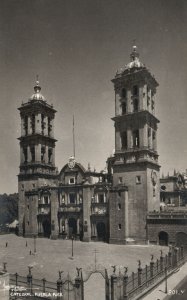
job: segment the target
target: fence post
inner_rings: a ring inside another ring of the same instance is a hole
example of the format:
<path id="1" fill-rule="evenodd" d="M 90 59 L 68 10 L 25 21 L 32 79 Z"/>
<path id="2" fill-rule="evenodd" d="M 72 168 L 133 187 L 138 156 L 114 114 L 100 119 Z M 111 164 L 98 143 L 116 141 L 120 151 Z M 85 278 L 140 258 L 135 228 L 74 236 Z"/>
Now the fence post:
<path id="1" fill-rule="evenodd" d="M 32 273 L 31 272 L 32 266 L 28 266 L 29 274 L 28 272 L 27 279 L 27 285 L 28 283 L 30 290 L 31 295 L 32 293 Z"/>
<path id="2" fill-rule="evenodd" d="M 57 300 L 63 299 L 62 298 L 62 294 L 63 296 L 62 291 L 62 278 L 61 278 L 63 271 L 59 271 L 59 277 L 57 281 L 57 294 L 58 292 Z"/>
<path id="3" fill-rule="evenodd" d="M 111 300 L 116 300 L 117 298 L 117 277 L 115 273 L 116 271 L 116 266 L 113 266 L 113 274 L 111 276 Z"/>
<path id="4" fill-rule="evenodd" d="M 179 265 L 178 264 L 178 248 L 176 247 L 174 248 L 175 262 L 175 266 Z"/>
<path id="5" fill-rule="evenodd" d="M 172 265 L 172 253 L 170 248 L 168 255 L 168 264 L 170 268 Z"/>
<path id="6" fill-rule="evenodd" d="M 134 290 L 134 272 L 132 272 L 132 284 Z"/>
<path id="7" fill-rule="evenodd" d="M 160 250 L 161 254 L 160 259 L 160 267 L 161 271 L 163 271 L 163 267 L 164 259 L 162 250 Z"/>
<path id="8" fill-rule="evenodd" d="M 148 274 L 148 266 L 146 264 L 145 268 L 146 276 L 146 285 L 147 287 Z"/>
<path id="9" fill-rule="evenodd" d="M 150 267 L 150 273 L 151 279 L 154 275 L 154 261 L 153 260 L 154 256 L 152 254 L 151 258 Z"/>
<path id="10" fill-rule="evenodd" d="M 18 285 L 18 273 L 15 273 L 16 284 L 16 288 Z"/>
<path id="11" fill-rule="evenodd" d="M 127 275 L 128 268 L 125 268 L 125 273 L 123 279 L 123 298 L 124 300 L 128 300 L 128 294 L 127 290 L 128 280 L 128 273 Z"/>
<path id="12" fill-rule="evenodd" d="M 83 287 L 81 280 L 80 274 L 81 268 L 76 268 L 77 270 L 77 275 L 75 279 L 75 299 L 78 300 L 82 300 L 82 285 Z"/>
<path id="13" fill-rule="evenodd" d="M 168 269 L 168 255 L 166 253 L 165 258 L 165 265 Z"/>
<path id="14" fill-rule="evenodd" d="M 43 285 L 43 291 L 45 294 L 45 287 L 46 279 L 44 278 L 42 279 Z"/>
<path id="15" fill-rule="evenodd" d="M 157 272 L 159 271 L 159 262 L 158 258 L 156 262 Z"/>
<path id="16" fill-rule="evenodd" d="M 184 248 L 181 244 L 181 258 L 183 261 L 184 255 Z"/>
<path id="17" fill-rule="evenodd" d="M 141 262 L 139 259 L 138 272 L 138 286 L 141 286 L 142 282 L 142 273 Z"/>

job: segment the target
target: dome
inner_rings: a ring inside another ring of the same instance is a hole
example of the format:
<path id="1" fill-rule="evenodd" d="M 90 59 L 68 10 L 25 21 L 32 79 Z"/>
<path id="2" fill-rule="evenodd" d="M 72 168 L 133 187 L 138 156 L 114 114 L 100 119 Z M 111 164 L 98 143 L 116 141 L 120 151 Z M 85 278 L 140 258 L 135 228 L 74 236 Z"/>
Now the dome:
<path id="1" fill-rule="evenodd" d="M 139 53 L 137 51 L 137 47 L 135 46 L 134 45 L 131 53 L 130 56 L 131 61 L 126 65 L 125 69 L 140 68 L 144 67 L 144 64 L 140 62 L 139 57 Z"/>
<path id="2" fill-rule="evenodd" d="M 30 97 L 30 100 L 40 100 L 45 101 L 45 99 L 43 95 L 41 93 L 41 88 L 39 84 L 39 82 L 37 79 L 36 84 L 34 87 L 34 89 L 35 93 Z"/>

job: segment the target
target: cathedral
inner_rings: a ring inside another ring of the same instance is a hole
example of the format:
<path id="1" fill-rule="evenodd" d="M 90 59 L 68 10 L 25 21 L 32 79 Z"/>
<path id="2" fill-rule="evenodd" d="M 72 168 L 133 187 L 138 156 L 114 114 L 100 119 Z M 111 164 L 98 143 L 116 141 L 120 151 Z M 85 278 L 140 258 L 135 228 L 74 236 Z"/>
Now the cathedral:
<path id="1" fill-rule="evenodd" d="M 157 131 L 159 121 L 155 115 L 157 81 L 144 64 L 140 61 L 137 47 L 133 46 L 130 56 L 130 62 L 117 72 L 112 80 L 114 87 L 115 112 L 111 122 L 114 121 L 115 135 L 115 151 L 112 157 L 107 158 L 107 172 L 100 172 L 92 171 L 89 166 L 86 168 L 72 156 L 59 173 L 55 163 L 55 148 L 56 142 L 54 129 L 56 109 L 46 101 L 41 92 L 41 88 L 38 79 L 34 88 L 34 94 L 18 108 L 21 120 L 21 134 L 19 138 L 20 148 L 20 165 L 18 179 L 19 201 L 19 234 L 28 237 L 38 236 L 54 239 L 66 239 L 73 238 L 88 242 L 92 240 L 118 244 L 139 243 L 144 243 L 148 240 L 147 215 L 152 212 L 158 212 L 160 208 L 160 188 L 158 155 L 157 150 Z"/>

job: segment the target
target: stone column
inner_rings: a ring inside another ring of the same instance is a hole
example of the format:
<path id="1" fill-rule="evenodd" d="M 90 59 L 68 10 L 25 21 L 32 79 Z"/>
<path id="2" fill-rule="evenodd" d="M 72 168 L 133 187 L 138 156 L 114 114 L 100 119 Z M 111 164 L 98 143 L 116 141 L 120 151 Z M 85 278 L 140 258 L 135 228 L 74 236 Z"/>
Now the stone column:
<path id="1" fill-rule="evenodd" d="M 143 104 L 143 86 L 140 86 L 139 89 L 139 110 L 143 110 L 144 109 Z"/>
<path id="2" fill-rule="evenodd" d="M 27 231 L 27 236 L 31 236 L 38 235 L 38 225 L 36 215 L 37 217 L 38 209 L 38 195 L 34 194 L 32 198 L 32 201 L 30 201 L 29 206 L 29 213 L 28 211 L 29 219 L 29 225 Z"/>
<path id="3" fill-rule="evenodd" d="M 127 148 L 132 148 L 132 132 L 129 128 L 127 131 Z"/>
<path id="4" fill-rule="evenodd" d="M 50 199 L 51 203 L 51 239 L 57 239 L 58 237 L 58 231 L 59 233 L 58 226 L 58 220 L 57 216 L 58 212 L 58 195 L 56 190 L 51 190 L 51 195 Z"/>
<path id="5" fill-rule="evenodd" d="M 131 91 L 129 90 L 127 90 L 127 113 L 133 112 L 132 111 L 131 97 Z"/>
<path id="6" fill-rule="evenodd" d="M 45 147 L 44 161 L 46 163 L 48 163 L 48 146 Z"/>
<path id="7" fill-rule="evenodd" d="M 48 135 L 48 120 L 47 116 L 44 116 L 44 135 Z"/>
<path id="8" fill-rule="evenodd" d="M 24 123 L 24 119 L 25 118 L 21 117 L 21 136 L 25 136 L 25 132 Z"/>
<path id="9" fill-rule="evenodd" d="M 68 238 L 69 236 L 69 230 L 68 219 L 65 219 L 65 231 L 67 235 Z"/>
<path id="10" fill-rule="evenodd" d="M 115 97 L 116 102 L 115 111 L 116 115 L 119 115 L 120 113 L 120 97 L 119 93 L 116 92 Z"/>
<path id="11" fill-rule="evenodd" d="M 124 191 L 125 197 L 125 239 L 128 238 L 129 234 L 129 216 L 128 201 L 128 191 Z"/>
<path id="12" fill-rule="evenodd" d="M 54 137 L 54 118 L 52 118 L 51 121 L 51 135 L 50 133 L 51 137 Z"/>
<path id="13" fill-rule="evenodd" d="M 143 142 L 142 146 L 147 147 L 148 147 L 148 127 L 146 123 L 143 129 Z"/>
<path id="14" fill-rule="evenodd" d="M 55 148 L 52 148 L 52 154 L 51 161 L 52 165 L 55 165 Z"/>
<path id="15" fill-rule="evenodd" d="M 21 145 L 20 148 L 20 162 L 21 164 L 25 162 L 25 159 L 23 149 Z"/>
<path id="16" fill-rule="evenodd" d="M 157 134 L 156 129 L 153 133 L 153 134 L 155 137 L 153 140 L 153 148 L 156 152 L 157 150 Z"/>
<path id="17" fill-rule="evenodd" d="M 86 185 L 84 185 L 83 192 L 83 241 L 87 241 L 87 242 L 91 240 L 91 224 L 90 220 L 91 208 L 91 198 L 93 193 L 92 192 L 92 187 L 88 184 Z"/>
<path id="18" fill-rule="evenodd" d="M 41 144 L 37 144 L 39 145 L 35 145 L 35 161 L 37 162 L 41 162 Z"/>
<path id="19" fill-rule="evenodd" d="M 122 150 L 121 149 L 122 145 L 121 144 L 121 137 L 120 132 L 116 130 L 115 135 L 115 147 L 116 151 Z"/>
<path id="20" fill-rule="evenodd" d="M 28 119 L 28 134 L 29 136 L 32 132 L 31 120 L 31 116 L 29 116 Z"/>
<path id="21" fill-rule="evenodd" d="M 79 221 L 79 217 L 77 220 L 77 234 L 79 235 L 80 234 Z"/>
<path id="22" fill-rule="evenodd" d="M 31 153 L 30 146 L 27 146 L 27 159 L 28 157 L 27 161 L 30 162 L 31 162 Z"/>

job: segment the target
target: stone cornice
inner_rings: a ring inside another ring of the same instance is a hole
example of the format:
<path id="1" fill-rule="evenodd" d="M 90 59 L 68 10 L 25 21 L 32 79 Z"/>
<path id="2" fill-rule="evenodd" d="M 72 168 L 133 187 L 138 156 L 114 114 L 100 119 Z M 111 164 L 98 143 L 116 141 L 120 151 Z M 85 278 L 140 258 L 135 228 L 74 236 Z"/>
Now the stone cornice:
<path id="1" fill-rule="evenodd" d="M 18 140 L 20 140 L 20 144 L 23 144 L 25 141 L 26 145 L 29 141 L 29 144 L 33 142 L 38 141 L 36 142 L 43 140 L 41 141 L 47 142 L 51 142 L 55 144 L 58 141 L 53 137 L 52 137 L 44 135 L 37 133 L 29 135 L 19 137 Z"/>

